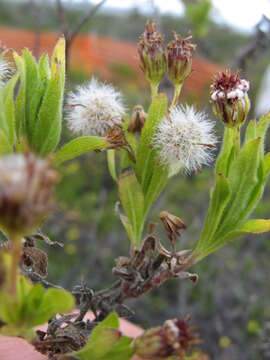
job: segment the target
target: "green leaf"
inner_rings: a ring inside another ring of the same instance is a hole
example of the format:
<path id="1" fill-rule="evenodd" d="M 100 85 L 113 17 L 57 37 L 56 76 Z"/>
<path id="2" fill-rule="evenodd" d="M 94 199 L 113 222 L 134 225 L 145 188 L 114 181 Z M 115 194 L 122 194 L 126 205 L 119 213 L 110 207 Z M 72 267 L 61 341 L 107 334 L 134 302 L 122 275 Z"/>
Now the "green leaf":
<path id="1" fill-rule="evenodd" d="M 57 43 L 52 57 L 51 70 L 51 77 L 48 83 L 39 111 L 33 134 L 32 146 L 37 153 L 42 156 L 46 156 L 54 150 L 58 144 L 60 137 L 62 125 L 62 111 L 65 76 L 65 42 L 62 37 Z"/>
<path id="2" fill-rule="evenodd" d="M 119 179 L 118 184 L 119 194 L 122 205 L 126 213 L 130 223 L 132 227 L 135 240 L 134 246 L 139 246 L 141 241 L 141 236 L 143 228 L 144 220 L 144 198 L 142 190 L 140 185 L 133 171 L 131 170 L 127 170 L 122 173 Z"/>
<path id="3" fill-rule="evenodd" d="M 143 191 L 146 195 L 151 179 L 153 169 L 155 161 L 155 151 L 152 147 L 151 141 L 156 127 L 164 116 L 166 115 L 167 109 L 167 99 L 165 94 L 159 94 L 154 97 L 151 105 L 148 112 L 147 119 L 144 125 L 137 148 L 136 165 L 136 174 L 141 185 Z"/>
<path id="4" fill-rule="evenodd" d="M 40 59 L 39 61 L 39 65 L 38 69 L 39 77 L 41 81 L 46 82 L 50 79 L 51 75 L 51 71 L 49 62 L 49 58 L 47 54 L 43 54 Z"/>
<path id="5" fill-rule="evenodd" d="M 263 158 L 264 150 L 264 141 L 265 135 L 267 131 L 270 124 L 270 112 L 267 113 L 261 117 L 261 118 L 258 122 L 256 128 L 256 135 L 257 137 L 261 137 L 262 141 L 261 142 L 261 153 Z"/>
<path id="6" fill-rule="evenodd" d="M 223 174 L 226 178 L 227 176 L 229 171 L 230 165 L 233 159 L 234 135 L 233 129 L 226 127 L 225 126 L 223 142 L 221 150 L 216 162 L 216 174 Z"/>
<path id="7" fill-rule="evenodd" d="M 217 247 L 215 246 L 214 250 L 221 247 L 230 241 L 241 236 L 249 234 L 260 234 L 265 233 L 270 231 L 270 220 L 260 219 L 251 219 L 246 222 L 240 229 L 234 230 L 230 232 L 219 241 Z M 208 254 L 212 252 L 214 248 L 209 248 L 208 250 Z"/>
<path id="8" fill-rule="evenodd" d="M 77 352 L 70 354 L 74 357 L 81 360 L 127 360 L 135 353 L 131 345 L 132 339 L 122 335 L 120 331 L 118 330 L 119 326 L 119 320 L 115 312 L 110 314 L 110 315 L 95 327 L 91 334 L 90 338 L 88 342 L 82 349 Z"/>
<path id="9" fill-rule="evenodd" d="M 108 168 L 111 176 L 117 183 L 118 179 L 116 171 L 115 154 L 115 150 L 113 149 L 111 149 L 107 151 L 107 156 Z"/>
<path id="10" fill-rule="evenodd" d="M 153 174 L 145 197 L 145 203 L 144 212 L 145 216 L 146 216 L 152 205 L 157 199 L 167 183 L 169 172 L 167 168 L 159 164 L 155 164 L 155 166 L 153 170 Z"/>
<path id="11" fill-rule="evenodd" d="M 268 176 L 270 172 L 270 152 L 269 152 L 265 155 L 264 160 L 263 168 L 264 176 L 264 180 L 265 178 L 265 181 Z"/>
<path id="12" fill-rule="evenodd" d="M 231 200 L 224 212 L 221 222 L 221 226 L 217 236 L 223 235 L 231 230 L 241 222 L 249 213 L 251 209 L 249 205 L 254 195 L 254 191 L 260 180 L 258 177 L 258 172 L 260 156 L 259 154 L 260 150 L 261 139 L 258 138 L 245 144 L 232 164 L 231 167 L 228 180 L 231 191 Z"/>
<path id="13" fill-rule="evenodd" d="M 2 129 L 0 129 L 0 155 L 5 155 L 13 152 L 13 149 L 9 142 L 7 137 Z"/>
<path id="14" fill-rule="evenodd" d="M 253 120 L 250 120 L 246 130 L 245 137 L 245 143 L 254 139 L 257 137 L 256 134 L 256 128 L 257 124 L 256 123 L 256 119 L 251 119 Z"/>
<path id="15" fill-rule="evenodd" d="M 33 98 L 35 99 L 37 95 L 36 90 L 39 84 L 37 64 L 35 59 L 31 53 L 28 49 L 23 49 L 22 53 L 23 55 L 25 70 L 25 115 L 24 119 L 25 123 L 25 129 L 28 139 L 31 139 L 32 133 L 33 124 L 31 124 L 32 116 L 32 110 L 33 112 L 32 104 Z"/>
<path id="16" fill-rule="evenodd" d="M 13 55 L 15 63 L 19 73 L 20 86 L 16 101 L 15 111 L 16 121 L 16 128 L 17 138 L 19 139 L 22 134 L 24 134 L 25 112 L 25 103 L 26 81 L 26 75 L 24 59 L 15 52 L 13 52 Z"/>
<path id="17" fill-rule="evenodd" d="M 35 324 L 33 325 L 43 324 L 58 313 L 67 313 L 71 311 L 75 306 L 75 302 L 74 298 L 70 293 L 63 289 L 51 288 L 46 291 L 43 298 L 42 302 L 40 306 L 40 309 L 36 317 Z"/>
<path id="18" fill-rule="evenodd" d="M 121 222 L 125 229 L 130 240 L 132 244 L 135 244 L 136 242 L 135 236 L 133 232 L 133 229 L 128 218 L 128 217 L 121 213 L 120 209 L 119 211 L 119 207 L 120 203 L 118 202 L 117 202 L 115 207 L 115 211 L 116 213 L 119 217 Z"/>
<path id="19" fill-rule="evenodd" d="M 216 185 L 212 192 L 210 203 L 207 215 L 202 233 L 201 238 L 194 251 L 196 253 L 198 253 L 198 260 L 204 257 L 204 251 L 207 247 L 207 244 L 211 244 L 214 239 L 215 241 L 215 232 L 218 227 L 225 208 L 230 200 L 230 194 L 231 194 L 230 190 L 229 185 L 226 178 L 221 174 L 217 174 Z"/>
<path id="20" fill-rule="evenodd" d="M 58 313 L 70 312 L 73 308 L 75 303 L 72 295 L 66 291 L 61 289 L 54 289 L 44 290 L 40 283 L 33 285 L 29 280 L 22 276 L 19 276 L 17 283 L 17 288 L 16 299 L 6 291 L 0 292 L 0 319 L 7 323 L 5 329 L 0 328 L 1 333 L 13 336 L 22 336 L 26 337 L 30 340 L 35 335 L 33 329 L 35 326 L 43 324 Z"/>
<path id="21" fill-rule="evenodd" d="M 81 136 L 83 137 L 78 137 L 72 140 L 57 151 L 54 155 L 54 161 L 55 165 L 59 165 L 66 161 L 70 160 L 83 154 L 95 150 L 100 150 L 105 148 L 109 145 L 106 138 L 95 136 Z"/>
<path id="22" fill-rule="evenodd" d="M 9 142 L 12 147 L 15 143 L 16 135 L 16 124 L 15 113 L 14 90 L 15 86 L 17 83 L 18 79 L 18 75 L 15 75 L 7 82 L 2 90 L 3 101 L 0 100 L 0 108 L 4 110 L 2 111 L 1 112 L 3 117 L 5 117 L 5 124 L 2 128 L 5 132 Z"/>

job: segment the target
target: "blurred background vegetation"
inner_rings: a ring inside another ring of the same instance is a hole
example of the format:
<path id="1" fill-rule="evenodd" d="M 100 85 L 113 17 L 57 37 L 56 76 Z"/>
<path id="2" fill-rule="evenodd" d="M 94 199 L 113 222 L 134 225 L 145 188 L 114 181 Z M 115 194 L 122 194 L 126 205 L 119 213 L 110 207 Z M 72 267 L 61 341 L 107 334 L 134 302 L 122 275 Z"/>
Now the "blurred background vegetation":
<path id="1" fill-rule="evenodd" d="M 201 109 L 211 112 L 208 101 L 208 86 L 211 81 L 210 72 L 230 65 L 241 70 L 252 84 L 251 96 L 253 104 L 253 116 L 259 88 L 270 60 L 270 35 L 268 18 L 264 18 L 257 28 L 241 31 L 215 21 L 215 11 L 210 0 L 192 1 L 185 0 L 182 4 L 185 8 L 183 13 L 161 14 L 152 0 L 153 11 L 147 14 L 139 5 L 124 12 L 102 7 L 86 21 L 71 46 L 71 60 L 67 82 L 67 91 L 90 78 L 93 74 L 103 79 L 109 78 L 125 94 L 127 106 L 131 110 L 134 105 L 139 103 L 146 107 L 150 100 L 150 94 L 132 54 L 128 61 L 126 55 L 134 50 L 136 45 L 129 47 L 129 43 L 135 43 L 142 32 L 147 19 L 155 18 L 167 41 L 172 37 L 172 30 L 185 35 L 192 33 L 195 41 L 198 45 L 196 53 L 196 69 L 182 97 L 183 102 L 196 101 Z M 212 359 L 227 360 L 248 359 L 269 359 L 263 351 L 263 331 L 270 316 L 270 288 L 269 284 L 270 264 L 269 260 L 270 240 L 268 235 L 255 238 L 246 238 L 230 245 L 206 259 L 194 269 L 200 276 L 197 286 L 185 281 L 170 281 L 159 289 L 130 304 L 136 312 L 133 322 L 146 326 L 158 324 L 171 317 L 184 316 L 189 313 L 201 336 L 203 349 Z M 105 153 L 95 153 L 67 163 L 62 170 L 62 180 L 57 189 L 55 210 L 44 230 L 51 238 L 65 243 L 63 249 L 46 249 L 49 254 L 49 280 L 62 285 L 70 289 L 83 279 L 96 290 L 108 285 L 114 280 L 111 271 L 115 258 L 128 252 L 128 240 L 114 210 L 117 195 L 115 186 L 106 169 Z M 37 54 L 43 51 L 46 35 L 55 32 L 56 36 L 80 22 L 91 6 L 87 1 L 67 1 L 62 3 L 65 19 L 63 24 L 56 1 L 8 1 L 0 0 L 0 40 L 4 45 L 17 49 L 27 45 Z M 208 204 L 209 192 L 212 182 L 212 169 L 205 169 L 201 172 L 188 177 L 179 175 L 171 179 L 170 184 L 155 206 L 150 218 L 156 222 L 158 213 L 165 209 L 181 217 L 189 227 L 179 242 L 179 248 L 192 248 L 199 237 Z M 81 41 L 89 36 L 93 39 L 91 49 L 99 48 L 99 56 L 102 41 L 110 45 L 107 62 L 97 61 L 94 66 L 87 68 L 90 62 L 85 54 L 84 65 L 76 52 L 81 37 Z M 269 218 L 270 210 L 269 186 L 257 211 L 257 216 Z M 114 45 L 117 53 L 123 46 L 123 55 L 114 60 Z M 171 88 L 169 82 L 165 80 L 161 86 L 169 93 Z M 72 136 L 64 127 L 63 142 Z M 217 123 L 217 132 L 221 136 L 223 128 Z M 15 33 L 16 43 L 12 43 Z M 160 227 L 161 236 L 165 237 Z M 29 44 L 29 33 L 32 39 Z"/>

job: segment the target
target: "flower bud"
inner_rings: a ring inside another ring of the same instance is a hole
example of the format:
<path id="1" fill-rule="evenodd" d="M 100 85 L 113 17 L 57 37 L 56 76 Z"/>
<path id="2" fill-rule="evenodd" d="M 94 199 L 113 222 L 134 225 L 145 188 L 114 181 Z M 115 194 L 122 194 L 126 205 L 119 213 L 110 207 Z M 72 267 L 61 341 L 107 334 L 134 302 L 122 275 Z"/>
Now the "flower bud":
<path id="1" fill-rule="evenodd" d="M 192 65 L 192 56 L 195 49 L 197 45 L 190 43 L 191 36 L 184 38 L 180 35 L 174 33 L 174 39 L 167 46 L 168 70 L 169 76 L 175 86 L 182 85 L 184 81 L 189 75 L 191 71 Z"/>
<path id="2" fill-rule="evenodd" d="M 249 82 L 245 80 L 240 78 L 238 73 L 232 74 L 230 69 L 226 69 L 226 71 L 218 74 L 215 78 L 214 82 L 211 86 L 211 93 L 210 91 L 212 106 L 213 104 L 213 110 L 216 116 L 227 126 L 232 128 L 241 126 L 245 121 L 250 108 L 250 101 L 248 95 L 249 86 Z"/>
<path id="3" fill-rule="evenodd" d="M 172 320 L 167 320 L 162 326 L 146 330 L 142 335 L 135 339 L 134 346 L 136 355 L 144 359 L 159 360 L 170 358 L 183 359 L 192 345 L 198 342 L 197 336 L 193 332 L 193 328 L 189 324 L 189 319 L 183 320 L 176 319 Z"/>
<path id="4" fill-rule="evenodd" d="M 166 71 L 166 59 L 165 54 L 163 48 L 163 38 L 161 34 L 157 30 L 156 25 L 153 21 L 152 25 L 148 22 L 146 25 L 145 31 L 140 37 L 138 45 L 138 52 L 140 57 L 141 63 L 141 67 L 147 79 L 151 83 L 152 88 L 156 88 L 165 75 Z"/>
<path id="5" fill-rule="evenodd" d="M 54 186 L 58 180 L 58 176 L 56 172 L 51 166 L 49 161 L 44 159 L 40 159 L 31 154 L 25 156 L 21 154 L 10 155 L 0 158 L 0 227 L 9 236 L 18 235 L 23 236 L 31 233 L 38 228 L 46 215 L 51 204 L 52 197 L 52 193 Z"/>

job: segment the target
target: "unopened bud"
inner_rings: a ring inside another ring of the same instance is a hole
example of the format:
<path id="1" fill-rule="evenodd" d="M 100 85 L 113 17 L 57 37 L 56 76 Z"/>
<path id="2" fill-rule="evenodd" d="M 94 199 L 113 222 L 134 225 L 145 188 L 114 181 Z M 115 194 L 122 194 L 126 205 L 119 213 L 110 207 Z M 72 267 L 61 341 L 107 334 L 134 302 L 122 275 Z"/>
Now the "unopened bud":
<path id="1" fill-rule="evenodd" d="M 53 189 L 58 180 L 58 175 L 51 165 L 49 161 L 45 159 L 40 159 L 31 154 L 25 156 L 21 154 L 17 155 L 8 155 L 0 159 L 0 228 L 9 235 L 19 235 L 21 236 L 33 233 L 40 225 L 46 216 L 51 204 Z"/>
<path id="2" fill-rule="evenodd" d="M 131 120 L 128 129 L 129 132 L 136 133 L 141 133 L 141 131 L 143 127 L 146 120 L 146 117 L 147 115 L 141 105 L 136 105 L 133 110 Z"/>
<path id="3" fill-rule="evenodd" d="M 141 67 L 147 79 L 151 83 L 152 88 L 156 88 L 165 75 L 166 73 L 166 59 L 165 54 L 163 48 L 163 37 L 157 30 L 156 25 L 153 21 L 152 25 L 148 22 L 146 25 L 145 31 L 140 37 L 138 45 L 138 52 L 140 57 L 141 63 Z"/>
<path id="4" fill-rule="evenodd" d="M 189 323 L 189 319 L 184 320 L 178 319 L 168 320 L 162 326 L 146 330 L 142 335 L 135 339 L 134 345 L 136 354 L 143 359 L 160 360 L 169 358 L 184 359 L 184 357 L 187 353 L 192 345 L 198 342 L 198 339 Z"/>
<path id="5" fill-rule="evenodd" d="M 211 101 L 213 105 L 213 110 L 215 114 L 226 126 L 231 127 L 238 127 L 242 125 L 245 121 L 247 117 L 250 107 L 250 101 L 248 95 L 249 86 L 249 82 L 245 80 L 240 78 L 238 73 L 232 74 L 230 69 L 226 69 L 226 71 L 218 74 L 215 78 L 214 82 L 211 86 Z"/>
<path id="6" fill-rule="evenodd" d="M 174 33 L 174 39 L 167 46 L 168 70 L 169 76 L 175 86 L 182 85 L 185 80 L 189 75 L 191 71 L 192 65 L 192 56 L 196 46 L 196 45 L 190 42 L 191 36 L 184 38 L 180 35 Z"/>

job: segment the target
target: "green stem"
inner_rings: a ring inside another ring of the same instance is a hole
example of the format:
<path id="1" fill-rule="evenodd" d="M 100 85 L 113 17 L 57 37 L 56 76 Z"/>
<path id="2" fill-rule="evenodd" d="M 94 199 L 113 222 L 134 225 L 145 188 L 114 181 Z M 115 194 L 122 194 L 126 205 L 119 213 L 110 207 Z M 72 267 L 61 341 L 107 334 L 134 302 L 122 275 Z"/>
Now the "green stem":
<path id="1" fill-rule="evenodd" d="M 10 288 L 10 293 L 15 297 L 16 297 L 17 277 L 20 260 L 21 246 L 20 239 L 21 238 L 17 236 L 13 236 L 11 241 L 12 247 L 11 251 L 12 255 L 11 269 Z"/>
<path id="2" fill-rule="evenodd" d="M 156 84 L 150 83 L 151 91 L 152 98 L 154 98 L 157 94 L 158 96 L 158 84 Z"/>
<path id="3" fill-rule="evenodd" d="M 170 106 L 170 111 L 177 105 L 180 95 L 182 87 L 182 84 L 180 84 L 175 86 L 174 96 Z"/>
<path id="4" fill-rule="evenodd" d="M 237 156 L 239 154 L 240 148 L 240 127 L 235 127 L 234 130 L 234 139 L 235 155 Z"/>

